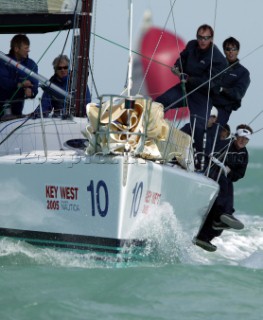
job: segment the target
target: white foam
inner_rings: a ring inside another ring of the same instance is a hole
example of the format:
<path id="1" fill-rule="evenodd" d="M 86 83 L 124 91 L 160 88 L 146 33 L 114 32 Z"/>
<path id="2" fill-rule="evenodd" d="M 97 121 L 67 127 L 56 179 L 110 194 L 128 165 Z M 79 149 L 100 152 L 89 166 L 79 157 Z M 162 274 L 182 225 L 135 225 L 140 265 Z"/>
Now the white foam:
<path id="1" fill-rule="evenodd" d="M 46 248 L 40 248 L 36 246 L 31 245 L 23 241 L 16 241 L 12 239 L 4 238 L 0 240 L 0 253 L 1 265 L 6 264 L 10 265 L 25 264 L 47 265 L 60 266 L 72 267 L 85 268 L 92 268 L 107 267 L 107 264 L 100 260 L 99 263 L 96 259 L 96 253 L 88 253 L 82 254 L 69 251 L 63 251 L 54 249 Z"/>
<path id="2" fill-rule="evenodd" d="M 256 216 L 241 215 L 235 214 L 236 217 L 241 220 L 245 224 L 245 228 L 239 231 L 231 229 L 224 231 L 222 235 L 214 239 L 213 242 L 218 248 L 216 254 L 216 260 L 222 262 L 226 264 L 232 264 L 239 265 L 243 261 L 255 253 L 263 251 L 263 218 Z"/>
<path id="3" fill-rule="evenodd" d="M 142 253 L 142 265 L 145 258 L 150 258 L 150 265 L 154 267 L 158 265 L 179 263 L 190 264 L 212 264 L 239 265 L 254 268 L 263 268 L 263 217 L 243 214 L 235 214 L 245 225 L 244 229 L 239 231 L 233 230 L 225 230 L 221 236 L 211 240 L 218 248 L 215 253 L 207 252 L 192 244 L 192 239 L 195 234 L 187 234 L 182 228 L 177 220 L 172 207 L 168 204 L 164 204 L 149 212 L 148 219 L 139 219 L 132 233 L 137 239 L 149 239 L 148 244 Z M 87 268 L 112 267 L 113 265 L 104 261 L 99 262 L 93 259 L 100 256 L 95 253 L 82 254 L 70 252 L 65 252 L 53 249 L 47 249 L 36 247 L 20 241 L 16 241 L 9 239 L 0 239 L 0 254 L 1 264 L 18 264 L 22 263 L 31 264 L 47 264 L 61 266 Z"/>
<path id="4" fill-rule="evenodd" d="M 182 227 L 177 219 L 173 209 L 168 203 L 163 203 L 162 205 L 152 209 L 148 214 L 148 219 L 143 218 L 138 220 L 133 230 L 131 231 L 132 237 L 139 239 L 147 239 L 147 245 L 142 255 L 150 257 L 156 263 L 185 263 L 190 264 L 197 263 L 203 263 L 205 264 L 210 263 L 209 259 L 201 254 L 197 247 L 192 242 L 193 237 L 197 232 L 199 226 L 197 225 L 193 233 L 190 234 L 183 230 Z"/>

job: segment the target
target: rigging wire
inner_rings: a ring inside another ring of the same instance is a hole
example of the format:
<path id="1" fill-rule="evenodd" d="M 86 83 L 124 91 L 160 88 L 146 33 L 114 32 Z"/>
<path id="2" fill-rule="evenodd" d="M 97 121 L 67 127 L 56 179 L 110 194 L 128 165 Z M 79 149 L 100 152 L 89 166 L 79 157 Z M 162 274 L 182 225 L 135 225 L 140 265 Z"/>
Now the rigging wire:
<path id="1" fill-rule="evenodd" d="M 131 52 L 137 54 L 135 55 L 141 56 L 141 57 L 146 59 L 163 66 L 170 69 L 172 67 L 160 61 L 154 59 L 148 56 L 142 54 L 137 51 L 133 50 L 131 50 Z M 91 34 L 98 38 L 99 38 L 105 41 L 117 46 L 118 47 L 126 50 L 129 51 L 129 48 L 116 42 L 102 36 L 95 33 L 91 32 Z"/>
<path id="2" fill-rule="evenodd" d="M 72 31 L 72 40 L 71 44 L 70 61 L 70 67 L 68 70 L 68 77 L 66 90 L 69 90 L 71 94 L 75 91 L 73 89 L 75 82 L 74 84 L 75 77 L 74 79 L 75 73 L 76 72 L 71 72 L 70 74 L 70 69 L 74 70 L 75 66 L 75 53 L 76 55 L 75 48 L 75 35 L 76 37 L 75 31 L 76 29 L 78 16 L 77 11 L 80 0 L 77 0 L 75 5 L 74 12 L 74 19 Z M 72 103 L 72 101 L 71 99 L 67 102 L 64 98 L 63 114 L 70 114 L 70 107 Z M 63 52 L 64 50 L 66 45 L 66 41 L 62 51 Z M 68 106 L 68 111 L 67 109 Z"/>
<path id="3" fill-rule="evenodd" d="M 232 64 L 232 65 L 227 67 L 223 70 L 206 81 L 195 89 L 188 93 L 186 95 L 183 99 L 179 99 L 169 106 L 165 108 L 164 112 L 165 111 L 169 110 L 173 105 L 181 101 L 188 96 L 205 85 L 210 81 L 214 80 L 215 79 L 229 69 L 234 66 L 237 62 Z M 158 64 L 166 68 L 172 69 L 171 68 L 171 66 L 164 63 L 155 59 L 153 59 L 153 54 L 151 57 L 147 56 L 144 55 L 137 51 L 133 50 L 132 51 L 133 53 L 141 57 L 150 61 Z M 94 37 L 100 38 L 100 39 L 117 46 L 118 47 L 128 51 L 130 49 L 125 46 L 121 44 L 93 32 L 90 33 L 92 33 Z M 239 59 L 239 63 L 240 62 L 244 60 L 257 51 L 263 48 L 263 44 L 262 44 L 257 47 L 249 52 L 244 56 Z"/>
<path id="4" fill-rule="evenodd" d="M 158 40 L 155 48 L 151 57 L 148 65 L 143 78 L 142 81 L 140 88 L 139 86 L 138 94 L 139 94 L 145 81 L 146 77 L 148 73 L 153 60 L 153 58 L 158 48 L 162 38 L 168 22 L 171 14 L 172 14 L 174 5 L 175 5 L 176 0 L 174 0 L 173 4 L 171 4 L 171 7 L 165 23 L 160 36 Z"/>
<path id="5" fill-rule="evenodd" d="M 61 52 L 61 57 L 64 53 L 65 49 L 69 36 L 70 30 L 68 30 L 67 35 L 65 40 L 64 45 Z M 66 97 L 64 97 L 63 102 L 63 111 L 65 111 L 67 101 Z M 69 83 L 70 81 L 68 76 L 66 87 L 66 91 L 68 91 L 69 87 Z M 68 69 L 68 74 L 69 76 L 69 72 L 70 72 Z"/>
<path id="6" fill-rule="evenodd" d="M 125 46 L 118 43 L 100 35 L 95 33 L 91 32 L 91 34 L 98 38 L 117 46 L 118 47 L 128 51 L 130 49 Z M 171 69 L 171 66 L 166 64 L 162 62 L 151 58 L 151 57 L 143 55 L 137 51 L 133 50 L 131 51 L 141 57 L 163 66 L 164 67 Z M 263 49 L 263 43 L 257 47 L 244 56 L 239 59 L 239 63 L 240 62 L 244 60 L 252 54 L 261 49 L 262 47 Z M 215 78 L 223 73 L 236 64 L 238 62 L 236 62 L 229 66 L 227 67 L 222 71 L 216 75 L 211 78 L 211 80 L 215 79 Z M 198 89 L 204 85 L 208 83 L 209 80 L 199 86 Z"/>
<path id="7" fill-rule="evenodd" d="M 128 69 L 127 82 L 127 86 L 128 96 L 130 96 L 130 94 L 132 86 L 132 70 L 133 58 L 131 49 L 132 47 L 132 40 L 133 22 L 133 1 L 131 0 L 129 0 L 128 4 L 129 14 L 129 23 L 128 27 L 129 39 L 129 54 Z"/>
<path id="8" fill-rule="evenodd" d="M 263 110 L 262 110 L 257 114 L 256 115 L 253 119 L 252 117 L 252 120 L 248 123 L 249 127 L 257 118 L 258 120 L 258 118 L 263 112 Z M 253 135 L 256 133 L 261 132 L 259 131 L 263 130 L 263 128 L 259 128 L 261 129 L 255 130 L 257 131 L 253 130 Z"/>
<path id="9" fill-rule="evenodd" d="M 226 68 L 203 83 L 193 90 L 189 92 L 183 97 L 174 102 L 170 105 L 165 108 L 164 110 L 165 112 L 169 110 L 174 105 L 184 100 L 185 99 L 194 92 L 198 90 L 209 82 L 215 79 L 220 76 L 226 71 L 232 67 L 238 62 L 234 62 L 231 66 L 227 66 Z M 146 56 L 135 50 L 132 50 L 133 53 L 143 58 L 167 68 L 171 69 L 171 66 L 164 63 L 155 59 L 154 60 L 152 55 L 152 57 Z M 94 32 L 92 32 L 93 36 L 112 44 L 117 46 L 118 47 L 128 51 L 130 49 L 125 46 L 121 44 L 97 34 Z M 263 44 L 261 44 L 255 48 L 239 59 L 239 62 L 240 62 L 246 59 L 251 55 L 263 48 Z M 251 124 L 263 111 L 263 110 L 250 122 Z M 263 128 L 260 129 L 254 132 L 254 134 L 262 130 L 263 130 Z"/>
<path id="10" fill-rule="evenodd" d="M 12 130 L 9 133 L 5 138 L 0 141 L 0 145 L 1 145 L 20 128 L 24 126 L 27 121 L 32 118 L 34 113 L 32 113 L 28 115 L 22 123 Z M 37 59 L 36 65 L 38 65 L 45 55 L 50 48 L 61 33 L 63 31 L 63 27 L 69 22 L 66 22 L 57 33 L 48 46 L 44 51 L 38 60 Z M 9 101 L 11 102 L 19 89 L 20 88 L 18 88 L 10 99 Z M 30 75 L 30 74 L 24 79 L 25 82 Z M 2 112 L 4 112 L 5 108 L 3 108 Z M 34 71 L 33 69 L 32 71 Z"/>
<path id="11" fill-rule="evenodd" d="M 203 141 L 203 147 L 202 145 L 203 150 L 203 154 L 201 162 L 201 169 L 205 168 L 204 167 L 205 159 L 205 152 L 207 141 L 207 135 L 208 119 L 210 115 L 209 108 L 209 103 L 211 87 L 211 81 L 213 64 L 214 50 L 215 45 L 214 44 L 214 40 L 212 43 L 212 49 L 210 62 L 209 75 L 208 89 L 207 94 L 206 113 L 206 117 L 204 126 L 205 126 L 204 130 Z M 214 21 L 213 30 L 215 35 L 216 20 L 217 14 L 217 0 L 215 0 L 215 4 Z"/>
<path id="12" fill-rule="evenodd" d="M 89 58 L 89 71 L 90 69 L 92 79 L 91 84 L 90 92 L 91 96 L 91 101 L 92 99 L 92 97 L 93 85 L 95 90 L 97 99 L 99 96 L 98 92 L 94 78 L 95 57 L 96 38 L 95 35 L 93 38 L 92 53 L 92 65 Z M 95 33 L 97 25 L 97 6 L 98 2 L 99 1 L 95 0 L 93 2 L 93 8 L 92 21 L 93 29 L 94 33 Z"/>
<path id="13" fill-rule="evenodd" d="M 61 28 L 55 36 L 48 46 L 44 51 L 38 60 L 37 59 L 36 65 L 40 64 L 39 63 L 43 58 L 52 45 L 58 37 L 63 30 L 63 27 L 69 23 L 69 21 L 67 21 Z M 20 88 L 17 88 L 15 92 L 13 94 L 9 100 L 9 102 L 15 101 L 14 100 L 14 98 Z M 0 111 L 0 116 L 3 114 L 7 106 L 3 106 L 1 113 Z M 25 78 L 23 82 L 25 82 L 30 76 L 30 74 L 28 74 Z M 35 70 L 36 69 L 32 69 L 33 73 Z"/>
<path id="14" fill-rule="evenodd" d="M 251 123 L 253 122 L 257 119 L 260 114 L 263 113 L 263 110 L 262 110 L 247 124 L 249 125 L 253 124 Z"/>
<path id="15" fill-rule="evenodd" d="M 179 43 L 177 33 L 174 14 L 172 10 L 172 17 L 173 25 L 176 41 L 177 51 L 179 54 L 179 59 L 180 67 L 183 73 L 184 73 L 180 52 Z M 185 82 L 183 81 L 181 81 L 182 91 L 183 89 L 183 95 L 185 96 L 186 91 Z M 183 104 L 185 104 L 185 106 L 188 106 L 188 100 L 186 97 L 182 103 Z M 177 125 L 177 127 L 179 127 L 181 122 L 181 118 Z M 184 110 L 183 118 L 186 114 L 186 110 Z M 172 0 L 170 0 L 170 5 L 172 8 Z M 175 118 L 176 120 L 177 115 L 176 113 Z"/>
<path id="16" fill-rule="evenodd" d="M 211 81 L 209 81 L 208 84 L 208 93 L 207 98 L 206 115 L 206 128 L 204 129 L 207 129 L 207 124 L 208 118 L 210 115 L 208 113 L 209 100 L 211 88 Z M 214 41 L 212 44 L 212 50 L 210 66 L 209 75 L 209 79 L 211 79 L 212 75 L 213 62 L 214 50 Z M 214 23 L 213 27 L 214 33 L 215 34 L 216 23 L 217 11 L 217 0 L 215 0 L 215 6 L 214 19 Z"/>
<path id="17" fill-rule="evenodd" d="M 257 130 L 253 132 L 253 136 L 256 132 L 257 133 L 263 130 L 263 126 L 262 128 Z"/>
<path id="18" fill-rule="evenodd" d="M 180 68 L 184 73 L 180 52 L 179 45 L 176 28 L 175 24 L 175 20 L 174 16 L 173 9 L 175 2 L 175 0 L 173 4 L 172 1 L 173 0 L 170 0 L 171 15 L 172 17 L 173 25 L 176 41 L 177 50 L 179 54 L 179 58 Z M 175 113 L 173 121 L 171 124 L 171 129 L 169 130 L 169 134 L 167 139 L 167 143 L 165 148 L 164 153 L 166 155 L 168 151 L 168 142 L 172 140 L 172 136 L 173 128 L 177 127 L 180 125 L 181 119 L 177 125 L 176 126 L 176 121 L 178 110 Z M 186 90 L 185 83 L 184 81 L 181 81 L 181 86 L 183 94 L 184 99 L 182 101 L 183 105 L 185 103 L 186 106 L 188 106 L 188 100 L 185 94 L 186 94 Z M 189 151 L 190 153 L 190 148 Z"/>
<path id="19" fill-rule="evenodd" d="M 97 99 L 99 99 L 99 94 L 96 84 L 94 75 L 93 70 L 93 68 L 91 68 L 90 60 L 88 57 L 89 63 L 89 69 L 91 76 L 92 81 L 91 82 L 93 87 L 94 85 L 94 89 L 96 94 Z M 92 102 L 92 99 L 91 100 Z"/>

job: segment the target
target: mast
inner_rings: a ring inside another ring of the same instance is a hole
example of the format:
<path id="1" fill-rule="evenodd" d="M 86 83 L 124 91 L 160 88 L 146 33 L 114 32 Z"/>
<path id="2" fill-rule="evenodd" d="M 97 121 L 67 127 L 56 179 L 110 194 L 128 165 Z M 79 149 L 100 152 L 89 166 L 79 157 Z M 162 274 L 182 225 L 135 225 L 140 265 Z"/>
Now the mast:
<path id="1" fill-rule="evenodd" d="M 75 99 L 76 113 L 75 115 L 79 117 L 83 116 L 83 110 L 86 103 L 86 95 L 87 83 L 89 71 L 89 52 L 90 42 L 91 26 L 91 22 L 92 8 L 93 0 L 82 0 L 82 6 L 80 24 L 80 34 L 78 35 L 79 39 L 79 46 L 77 52 L 78 53 L 75 58 L 77 74 L 76 83 Z"/>

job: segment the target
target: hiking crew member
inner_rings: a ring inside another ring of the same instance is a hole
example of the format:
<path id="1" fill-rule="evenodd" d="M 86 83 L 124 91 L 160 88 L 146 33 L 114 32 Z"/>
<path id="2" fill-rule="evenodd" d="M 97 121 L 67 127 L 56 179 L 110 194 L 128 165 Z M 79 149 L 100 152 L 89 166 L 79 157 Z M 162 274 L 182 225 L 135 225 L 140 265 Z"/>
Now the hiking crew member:
<path id="1" fill-rule="evenodd" d="M 191 124 L 193 128 L 194 118 L 196 118 L 195 131 L 195 143 L 197 152 L 202 152 L 203 146 L 203 137 L 206 126 L 207 115 L 209 115 L 212 107 L 209 96 L 209 79 L 223 71 L 227 66 L 227 61 L 216 45 L 213 44 L 213 40 L 214 32 L 211 26 L 205 24 L 199 27 L 196 34 L 196 40 L 192 40 L 188 42 L 185 49 L 181 52 L 180 57 L 175 63 L 172 72 L 179 76 L 181 80 L 181 85 L 180 83 L 174 86 L 160 96 L 156 98 L 156 101 L 162 103 L 165 107 L 178 108 L 183 106 L 182 99 L 186 94 L 194 90 L 196 90 L 187 97 L 189 110 L 190 110 Z M 217 77 L 216 79 L 210 82 L 210 87 L 216 85 L 218 81 Z M 179 102 L 174 103 L 179 100 Z"/>
<path id="2" fill-rule="evenodd" d="M 211 92 L 211 96 L 213 105 L 217 107 L 218 111 L 218 121 L 221 126 L 225 126 L 229 119 L 232 112 L 237 110 L 241 106 L 241 102 L 249 86 L 250 82 L 250 74 L 248 70 L 242 65 L 240 63 L 237 57 L 239 53 L 240 45 L 239 41 L 232 37 L 230 37 L 223 42 L 223 48 L 226 58 L 228 62 L 231 67 L 226 70 L 223 74 L 220 85 L 213 88 Z"/>
<path id="3" fill-rule="evenodd" d="M 234 204 L 234 192 L 233 183 L 244 177 L 245 175 L 249 159 L 248 151 L 247 151 L 246 146 L 250 139 L 253 131 L 248 125 L 240 124 L 236 129 L 235 140 L 232 141 L 227 153 L 225 164 L 226 173 L 221 173 L 218 183 L 219 181 L 220 190 L 217 198 L 206 219 L 204 225 L 199 233 L 195 243 L 197 245 L 208 251 L 214 251 L 218 248 L 210 242 L 215 237 L 221 235 L 223 230 L 231 228 L 239 230 L 244 228 L 243 223 L 233 216 L 234 211 L 235 213 Z M 210 176 L 216 180 L 219 172 L 218 166 L 213 172 L 212 170 Z M 227 140 L 221 140 L 222 144 L 226 147 Z"/>

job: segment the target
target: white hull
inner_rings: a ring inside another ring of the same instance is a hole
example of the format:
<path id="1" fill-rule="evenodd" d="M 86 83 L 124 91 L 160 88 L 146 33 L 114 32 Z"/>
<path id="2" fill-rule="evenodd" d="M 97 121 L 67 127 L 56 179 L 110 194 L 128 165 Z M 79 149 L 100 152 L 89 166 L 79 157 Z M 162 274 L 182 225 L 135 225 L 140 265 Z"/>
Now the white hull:
<path id="1" fill-rule="evenodd" d="M 30 145 L 17 140 L 23 140 L 23 134 L 19 134 L 19 130 L 1 145 L 0 152 L 4 153 L 7 143 L 12 146 L 10 154 L 0 156 L 1 175 L 0 216 L 0 236 L 12 236 L 40 245 L 79 249 L 100 250 L 107 252 L 115 252 L 127 242 L 134 242 L 148 239 L 136 239 L 133 232 L 136 227 L 136 223 L 142 219 L 146 225 L 153 208 L 157 208 L 164 203 L 168 203 L 173 207 L 177 220 L 184 231 L 193 235 L 197 233 L 204 216 L 213 202 L 218 190 L 218 186 L 214 181 L 196 173 L 189 172 L 177 166 L 164 165 L 151 161 L 136 158 L 120 156 L 88 156 L 80 149 L 73 150 L 69 148 L 59 149 L 61 142 L 52 138 L 52 134 L 47 135 L 46 143 L 51 151 L 47 152 L 47 158 L 42 150 L 29 152 Z M 84 120 L 72 122 L 70 129 L 70 135 L 64 135 L 65 140 L 76 139 L 81 126 L 85 126 Z M 41 120 L 29 120 L 28 127 L 36 132 Z M 24 147 L 20 154 L 13 154 L 17 144 Z M 40 145 L 44 139 L 37 134 L 37 138 Z M 2 122 L 0 129 L 7 124 Z M 45 119 L 47 123 L 51 120 Z"/>

